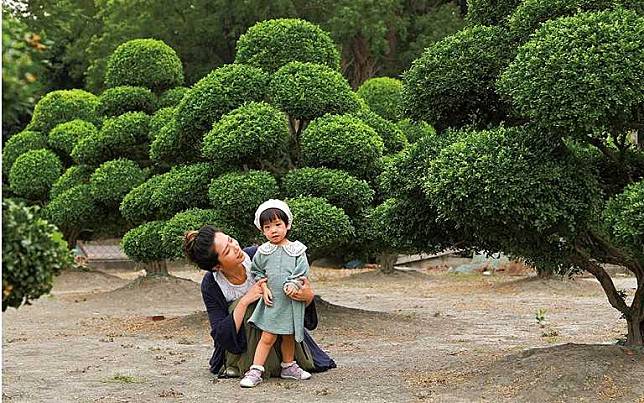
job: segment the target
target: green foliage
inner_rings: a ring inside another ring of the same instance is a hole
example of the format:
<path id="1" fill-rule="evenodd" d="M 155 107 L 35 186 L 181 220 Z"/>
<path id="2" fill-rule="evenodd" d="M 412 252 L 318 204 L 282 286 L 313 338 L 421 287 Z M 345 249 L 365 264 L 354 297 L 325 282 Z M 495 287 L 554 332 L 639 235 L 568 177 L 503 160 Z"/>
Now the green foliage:
<path id="1" fill-rule="evenodd" d="M 54 276 L 64 269 L 73 267 L 73 258 L 61 234 L 56 227 L 39 217 L 37 207 L 29 207 L 16 203 L 10 199 L 4 199 L 2 203 L 3 207 L 2 240 L 3 295 L 2 306 L 3 313 L 8 307 L 17 308 L 51 291 Z"/>
<path id="2" fill-rule="evenodd" d="M 42 97 L 39 102 L 35 106 L 31 122 L 28 127 L 31 131 L 39 131 L 46 134 L 53 128 L 59 124 L 76 119 L 84 120 L 93 123 L 99 123 L 97 112 L 99 104 L 99 99 L 94 95 L 81 89 L 74 89 L 70 90 L 60 90 L 51 92 Z"/>
<path id="3" fill-rule="evenodd" d="M 311 196 L 324 198 L 334 206 L 342 208 L 347 214 L 351 215 L 359 211 L 368 207 L 374 198 L 374 192 L 369 186 L 367 182 L 356 178 L 343 171 L 325 168 L 303 168 L 293 170 L 284 176 L 282 184 L 286 197 L 291 198 L 295 198 L 303 196 Z"/>
<path id="4" fill-rule="evenodd" d="M 167 259 L 171 257 L 172 251 L 166 250 L 162 239 L 162 235 L 166 222 L 164 221 L 151 221 L 134 228 L 127 232 L 122 239 L 121 246 L 128 257 L 137 262 L 141 262 L 145 263 Z"/>
<path id="5" fill-rule="evenodd" d="M 243 225 L 252 225 L 255 211 L 260 204 L 269 199 L 278 198 L 279 190 L 276 179 L 269 173 L 264 171 L 249 171 L 247 172 L 234 172 L 228 173 L 213 179 L 209 186 L 208 195 L 212 206 L 223 214 L 223 216 Z"/>
<path id="6" fill-rule="evenodd" d="M 98 201 L 108 206 L 118 206 L 122 200 L 132 189 L 145 181 L 145 173 L 141 169 L 136 162 L 125 159 L 118 159 L 106 162 L 99 166 L 91 176 L 90 183 L 94 200 Z"/>
<path id="7" fill-rule="evenodd" d="M 190 89 L 186 87 L 176 87 L 167 90 L 159 96 L 158 105 L 159 108 L 164 108 L 175 107 L 179 105 L 184 96 L 188 93 Z"/>
<path id="8" fill-rule="evenodd" d="M 328 113 L 333 114 L 340 114 L 352 112 L 358 108 L 357 97 L 344 77 L 338 72 L 326 66 L 311 63 L 291 62 L 280 68 L 273 76 L 270 83 L 270 95 L 271 101 L 292 118 L 310 120 Z"/>
<path id="9" fill-rule="evenodd" d="M 44 149 L 30 150 L 17 158 L 10 171 L 9 176 L 10 189 L 17 195 L 32 200 L 44 200 L 46 199 L 53 184 L 60 176 L 62 171 L 62 164 L 60 160 L 52 151 Z"/>
<path id="10" fill-rule="evenodd" d="M 159 109 L 151 118 L 149 124 L 149 131 L 148 136 L 150 141 L 154 142 L 160 132 L 163 128 L 165 126 L 172 121 L 175 116 L 176 109 L 171 107 L 165 107 Z"/>
<path id="11" fill-rule="evenodd" d="M 470 133 L 443 149 L 436 159 L 432 160 L 425 181 L 426 198 L 437 211 L 439 221 L 451 221 L 464 238 L 477 247 L 491 251 L 500 251 L 538 262 L 556 262 L 573 247 L 572 243 L 578 234 L 586 231 L 596 213 L 599 194 L 599 187 L 595 177 L 583 167 L 579 160 L 562 150 L 551 153 L 533 148 L 530 139 L 522 128 L 501 129 Z"/>
<path id="12" fill-rule="evenodd" d="M 160 162 L 164 162 L 170 165 L 175 165 L 202 160 L 201 155 L 201 149 L 182 142 L 178 124 L 174 112 L 169 121 L 155 134 L 151 133 L 150 135 L 155 137 L 150 146 L 150 159 Z"/>
<path id="13" fill-rule="evenodd" d="M 117 86 L 106 90 L 99 96 L 100 104 L 98 111 L 101 116 L 118 116 L 131 111 L 140 111 L 151 115 L 156 109 L 156 97 L 149 88 L 130 86 Z"/>
<path id="14" fill-rule="evenodd" d="M 467 0 L 468 10 L 466 17 L 466 21 L 472 25 L 496 25 L 505 24 L 516 8 L 521 4 L 522 0 Z"/>
<path id="15" fill-rule="evenodd" d="M 105 75 L 105 83 L 108 87 L 127 86 L 146 87 L 157 93 L 182 84 L 184 79 L 181 61 L 174 50 L 162 41 L 151 39 L 134 39 L 119 45 L 109 58 Z"/>
<path id="16" fill-rule="evenodd" d="M 80 184 L 66 190 L 54 197 L 44 210 L 44 214 L 47 219 L 61 229 L 68 237 L 68 241 L 72 242 L 75 241 L 74 236 L 69 234 L 72 232 L 78 233 L 83 229 L 92 226 L 100 216 L 100 211 L 93 199 L 90 184 Z"/>
<path id="17" fill-rule="evenodd" d="M 12 136 L 3 147 L 2 158 L 2 170 L 4 175 L 9 175 L 10 170 L 17 158 L 28 151 L 47 148 L 47 140 L 42 134 L 32 131 L 26 130 Z"/>
<path id="18" fill-rule="evenodd" d="M 103 162 L 122 157 L 129 157 L 133 159 L 140 159 L 147 154 L 147 150 L 140 150 L 137 146 L 143 145 L 147 142 L 148 138 L 150 116 L 142 112 L 129 112 L 116 117 L 107 119 L 98 133 L 84 138 L 79 141 L 72 151 L 71 156 L 78 164 L 97 166 Z"/>
<path id="19" fill-rule="evenodd" d="M 176 167 L 169 172 L 162 175 L 163 180 L 159 182 L 155 189 L 151 199 L 151 203 L 159 218 L 164 219 L 168 219 L 178 212 L 194 207 L 203 208 L 209 207 L 208 192 L 208 188 L 213 178 L 221 173 L 214 164 L 200 163 L 191 165 Z"/>
<path id="20" fill-rule="evenodd" d="M 575 136 L 580 139 L 587 139 L 590 134 L 602 140 L 605 135 L 601 132 L 622 133 L 641 124 L 641 118 L 638 114 L 644 104 L 644 92 L 636 83 L 644 82 L 644 19 L 632 11 L 618 10 L 604 12 L 584 13 L 547 22 L 534 34 L 529 42 L 520 47 L 516 58 L 501 77 L 498 84 L 500 91 L 509 97 L 522 114 L 534 120 L 552 136 Z"/>
<path id="21" fill-rule="evenodd" d="M 313 197 L 302 197 L 287 201 L 294 217 L 292 228 L 289 236 L 290 240 L 299 240 L 308 246 L 307 254 L 311 260 L 329 253 L 338 254 L 338 248 L 343 244 L 347 243 L 354 234 L 354 230 L 348 217 L 342 209 L 332 206 L 326 199 Z"/>
<path id="22" fill-rule="evenodd" d="M 402 98 L 404 111 L 407 116 L 413 119 L 426 121 L 434 125 L 439 131 L 449 127 L 459 128 L 471 124 L 482 126 L 503 120 L 506 116 L 506 107 L 500 100 L 494 89 L 494 83 L 501 72 L 510 62 L 512 54 L 507 35 L 501 28 L 493 27 L 476 26 L 463 30 L 429 47 L 422 56 L 414 62 L 412 68 L 405 73 Z"/>
<path id="23" fill-rule="evenodd" d="M 280 159 L 286 154 L 288 145 L 289 137 L 288 125 L 285 116 L 279 110 L 268 104 L 251 102 L 236 109 L 222 117 L 204 139 L 203 156 L 218 163 L 240 166 L 248 165 L 255 166 L 260 166 L 263 160 L 279 163 Z"/>
<path id="24" fill-rule="evenodd" d="M 416 122 L 410 119 L 404 119 L 396 123 L 400 129 L 401 129 L 408 141 L 408 142 L 413 143 L 426 136 L 432 136 L 436 134 L 436 131 L 431 125 L 424 121 L 418 121 Z"/>
<path id="25" fill-rule="evenodd" d="M 361 108 L 360 110 L 352 114 L 374 129 L 383 141 L 384 147 L 383 154 L 392 154 L 402 150 L 408 143 L 406 136 L 403 132 L 395 123 L 385 119 L 379 115 L 371 111 L 367 108 Z"/>
<path id="26" fill-rule="evenodd" d="M 205 225 L 212 225 L 239 240 L 236 235 L 234 227 L 227 224 L 218 211 L 210 209 L 201 209 L 195 208 L 178 213 L 166 222 L 160 233 L 163 245 L 163 250 L 169 254 L 168 258 L 180 259 L 185 257 L 183 249 L 183 243 L 184 235 L 187 231 L 196 230 Z"/>
<path id="27" fill-rule="evenodd" d="M 93 169 L 89 167 L 81 165 L 75 165 L 68 168 L 53 184 L 50 193 L 50 200 L 54 199 L 64 192 L 80 184 L 87 184 L 93 172 Z"/>
<path id="28" fill-rule="evenodd" d="M 119 209 L 122 216 L 130 223 L 138 224 L 159 218 L 152 201 L 155 193 L 163 184 L 166 179 L 166 175 L 157 175 L 150 178 L 138 186 L 134 187 L 123 199 Z"/>
<path id="29" fill-rule="evenodd" d="M 603 220 L 613 240 L 620 246 L 626 249 L 640 260 L 644 258 L 644 181 L 640 181 L 630 185 L 620 194 L 611 199 L 607 204 L 603 212 Z"/>
<path id="30" fill-rule="evenodd" d="M 35 102 L 43 90 L 44 84 L 40 76 L 44 70 L 43 53 L 45 47 L 40 41 L 40 36 L 30 33 L 26 24 L 15 17 L 3 7 L 2 32 L 2 118 L 3 142 L 11 135 L 23 129 L 30 120 Z"/>
<path id="31" fill-rule="evenodd" d="M 289 63 L 294 61 L 315 63 L 325 65 L 334 70 L 339 70 L 340 64 L 340 57 L 335 45 L 328 34 L 317 26 L 306 21 L 297 19 L 277 19 L 257 23 L 238 39 L 235 62 L 248 64 L 262 69 L 267 72 L 272 73 Z"/>
<path id="32" fill-rule="evenodd" d="M 562 17 L 567 16 L 571 16 L 581 12 L 611 9 L 621 5 L 632 6 L 634 2 L 627 0 L 523 0 L 512 14 L 508 21 L 508 27 L 514 40 L 519 43 L 524 43 L 528 40 L 530 35 L 538 29 L 542 23 Z"/>
<path id="33" fill-rule="evenodd" d="M 313 167 L 322 167 L 342 169 L 359 178 L 369 178 L 378 170 L 379 160 L 383 151 L 383 142 L 376 132 L 362 121 L 352 116 L 340 115 L 327 115 L 312 121 L 302 134 L 301 139 L 301 151 L 303 160 L 306 165 Z"/>
<path id="34" fill-rule="evenodd" d="M 387 120 L 396 121 L 400 118 L 400 110 L 402 86 L 402 82 L 398 79 L 387 77 L 380 77 L 367 80 L 358 88 L 357 93 L 367 104 L 371 110 Z"/>
<path id="35" fill-rule="evenodd" d="M 268 75 L 257 68 L 245 65 L 236 64 L 221 67 L 213 71 L 194 85 L 177 107 L 177 113 L 179 128 L 185 141 L 189 143 L 199 143 L 204 135 L 221 116 L 241 106 L 246 102 L 261 101 L 265 98 L 268 80 Z"/>
<path id="36" fill-rule="evenodd" d="M 76 119 L 71 121 L 59 124 L 50 131 L 48 137 L 48 143 L 51 148 L 62 153 L 67 156 L 71 155 L 71 153 L 76 144 L 82 139 L 91 136 L 95 136 L 98 132 L 96 127 L 94 124 L 78 119 Z"/>

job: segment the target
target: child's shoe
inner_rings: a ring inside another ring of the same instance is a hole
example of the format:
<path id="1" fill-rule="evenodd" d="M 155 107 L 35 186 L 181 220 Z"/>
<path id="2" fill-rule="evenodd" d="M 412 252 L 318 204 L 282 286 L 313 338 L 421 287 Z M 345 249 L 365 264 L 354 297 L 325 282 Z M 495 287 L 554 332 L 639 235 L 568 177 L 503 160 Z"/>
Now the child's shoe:
<path id="1" fill-rule="evenodd" d="M 285 379 L 306 380 L 311 378 L 311 374 L 304 370 L 300 368 L 296 362 L 293 362 L 289 364 L 281 363 L 282 367 L 280 377 Z"/>
<path id="2" fill-rule="evenodd" d="M 264 369 L 263 367 L 256 365 L 252 365 L 249 370 L 245 374 L 240 382 L 240 386 L 244 388 L 251 388 L 256 386 L 263 381 L 262 376 Z"/>

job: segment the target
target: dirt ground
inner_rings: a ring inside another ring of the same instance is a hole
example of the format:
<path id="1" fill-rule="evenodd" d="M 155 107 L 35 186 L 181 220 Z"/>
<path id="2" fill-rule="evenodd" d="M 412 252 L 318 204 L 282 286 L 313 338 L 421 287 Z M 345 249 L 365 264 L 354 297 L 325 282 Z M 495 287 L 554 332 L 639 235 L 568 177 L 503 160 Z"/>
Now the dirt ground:
<path id="1" fill-rule="evenodd" d="M 334 401 L 343 402 L 486 401 L 593 402 L 597 401 L 644 402 L 644 350 L 620 347 L 614 344 L 625 332 L 625 323 L 617 311 L 610 307 L 598 284 L 590 277 L 573 280 L 540 280 L 526 274 L 458 275 L 439 270 L 400 271 L 392 276 L 369 270 L 354 271 L 312 268 L 312 276 L 319 303 L 320 326 L 312 335 L 337 362 L 338 368 L 301 382 L 270 379 L 255 389 L 241 390 L 237 380 L 219 380 L 209 373 L 206 365 L 213 349 L 198 285 L 202 274 L 188 267 L 173 272 L 174 278 L 137 280 L 138 272 L 66 272 L 57 278 L 52 294 L 21 308 L 3 313 L 3 402 L 45 402 L 238 401 Z M 633 297 L 635 278 L 615 276 L 616 285 Z"/>

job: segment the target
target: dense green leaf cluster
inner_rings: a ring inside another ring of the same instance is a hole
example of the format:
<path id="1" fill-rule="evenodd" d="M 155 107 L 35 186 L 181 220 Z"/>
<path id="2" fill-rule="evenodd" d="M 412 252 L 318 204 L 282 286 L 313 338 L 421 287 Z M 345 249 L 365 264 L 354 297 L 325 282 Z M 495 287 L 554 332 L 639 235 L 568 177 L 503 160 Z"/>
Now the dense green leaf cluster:
<path id="1" fill-rule="evenodd" d="M 252 225 L 254 218 L 254 212 L 260 204 L 269 199 L 277 198 L 279 193 L 279 188 L 276 180 L 270 173 L 263 171 L 248 171 L 246 172 L 233 172 L 222 175 L 212 180 L 209 187 L 208 194 L 211 205 L 225 217 L 239 223 L 242 227 Z"/>
<path id="2" fill-rule="evenodd" d="M 371 110 L 387 120 L 396 121 L 400 119 L 400 112 L 402 85 L 401 81 L 397 79 L 388 77 L 379 77 L 367 80 L 358 88 L 357 93 L 367 104 Z"/>
<path id="3" fill-rule="evenodd" d="M 2 154 L 2 170 L 4 175 L 9 175 L 10 170 L 17 158 L 28 151 L 47 148 L 47 139 L 41 133 L 28 130 L 26 130 L 12 136 L 3 147 Z"/>
<path id="4" fill-rule="evenodd" d="M 118 116 L 128 112 L 134 112 L 139 111 L 148 114 L 153 114 L 157 107 L 157 99 L 150 89 L 144 87 L 126 86 L 117 86 L 106 90 L 99 96 L 100 104 L 97 112 L 102 116 Z"/>
<path id="5" fill-rule="evenodd" d="M 50 131 L 48 137 L 48 143 L 50 147 L 66 156 L 71 155 L 72 150 L 80 140 L 88 137 L 97 135 L 98 131 L 95 125 L 89 122 L 80 119 L 76 119 L 71 121 L 59 124 Z"/>
<path id="6" fill-rule="evenodd" d="M 625 188 L 624 192 L 609 200 L 603 213 L 604 222 L 612 238 L 619 245 L 625 248 L 639 259 L 644 259 L 644 181 L 640 181 L 630 185 Z"/>
<path id="7" fill-rule="evenodd" d="M 55 181 L 60 177 L 63 168 L 60 159 L 51 151 L 46 149 L 30 150 L 18 157 L 11 168 L 9 175 L 10 190 L 20 197 L 32 200 L 46 200 L 50 190 Z"/>
<path id="8" fill-rule="evenodd" d="M 28 127 L 29 130 L 42 132 L 46 134 L 58 124 L 70 121 L 76 119 L 80 119 L 97 124 L 99 121 L 97 110 L 100 103 L 98 97 L 88 92 L 78 89 L 60 90 L 50 92 L 41 98 L 34 108 L 32 119 Z"/>
<path id="9" fill-rule="evenodd" d="M 145 174 L 135 161 L 124 159 L 118 159 L 106 162 L 97 168 L 95 172 L 91 175 L 90 182 L 93 198 L 98 201 L 108 206 L 116 207 L 120 204 L 122 200 L 132 189 L 145 181 Z"/>

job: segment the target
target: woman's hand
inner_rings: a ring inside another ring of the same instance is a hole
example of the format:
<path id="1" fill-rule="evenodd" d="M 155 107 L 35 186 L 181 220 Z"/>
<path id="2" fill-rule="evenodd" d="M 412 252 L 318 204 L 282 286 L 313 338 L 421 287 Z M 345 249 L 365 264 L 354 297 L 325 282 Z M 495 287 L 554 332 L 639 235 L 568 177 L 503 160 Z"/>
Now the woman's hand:
<path id="1" fill-rule="evenodd" d="M 241 297 L 240 303 L 245 303 L 243 304 L 247 306 L 253 303 L 262 298 L 263 294 L 263 289 L 262 285 L 266 283 L 267 278 L 262 278 L 255 283 L 247 292 L 243 297 Z"/>
<path id="2" fill-rule="evenodd" d="M 298 279 L 302 284 L 299 290 L 295 292 L 291 295 L 288 296 L 295 301 L 304 302 L 308 305 L 313 301 L 315 294 L 308 278 L 302 277 Z"/>

